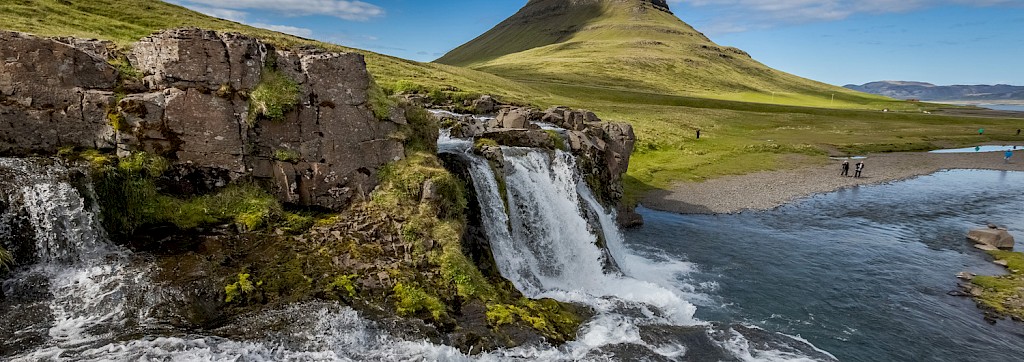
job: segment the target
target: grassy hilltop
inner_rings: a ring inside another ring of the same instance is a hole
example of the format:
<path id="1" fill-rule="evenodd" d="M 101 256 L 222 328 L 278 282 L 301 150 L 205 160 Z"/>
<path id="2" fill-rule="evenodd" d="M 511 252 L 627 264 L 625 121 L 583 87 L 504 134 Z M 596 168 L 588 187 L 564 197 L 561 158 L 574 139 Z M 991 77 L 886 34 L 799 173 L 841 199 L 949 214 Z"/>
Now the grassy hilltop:
<path id="1" fill-rule="evenodd" d="M 482 35 L 442 56 L 437 62 L 471 68 L 523 81 L 577 84 L 668 94 L 771 103 L 862 108 L 867 105 L 886 103 L 891 100 L 817 82 L 772 69 L 754 60 L 743 50 L 718 45 L 668 11 L 654 6 L 649 0 L 601 1 L 532 0 L 517 13 Z"/>
<path id="2" fill-rule="evenodd" d="M 718 46 L 672 14 L 652 7 L 648 0 L 573 0 L 531 0 L 522 10 L 480 37 L 450 52 L 435 63 L 421 63 L 278 33 L 211 17 L 174 5 L 152 0 L 102 0 L 78 1 L 48 0 L 13 0 L 0 3 L 0 28 L 50 36 L 68 35 L 112 40 L 123 46 L 160 29 L 191 26 L 250 34 L 280 46 L 315 45 L 338 51 L 364 53 L 371 73 L 385 89 L 411 84 L 424 90 L 493 94 L 504 100 L 538 106 L 565 105 L 593 110 L 605 119 L 631 122 L 640 140 L 627 177 L 629 194 L 634 197 L 649 189 L 669 187 L 672 183 L 827 161 L 826 154 L 919 150 L 998 140 L 1013 140 L 1012 133 L 1024 123 L 1020 120 L 941 115 L 940 105 L 900 101 L 843 89 L 768 68 L 737 49 Z M 693 138 L 696 128 L 705 132 L 700 142 Z M 978 136 L 976 129 L 987 128 L 986 136 Z"/>

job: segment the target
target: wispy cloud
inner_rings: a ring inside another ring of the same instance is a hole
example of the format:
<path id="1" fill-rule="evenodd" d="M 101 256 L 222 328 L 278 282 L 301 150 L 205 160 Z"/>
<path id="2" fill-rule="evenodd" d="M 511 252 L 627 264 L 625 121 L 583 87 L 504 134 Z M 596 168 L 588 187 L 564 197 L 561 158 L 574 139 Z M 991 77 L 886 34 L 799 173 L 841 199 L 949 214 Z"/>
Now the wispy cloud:
<path id="1" fill-rule="evenodd" d="M 686 4 L 691 6 L 708 8 L 722 15 L 717 17 L 704 27 L 709 33 L 731 33 L 775 27 L 781 25 L 842 20 L 857 14 L 872 14 L 903 13 L 943 5 L 996 6 L 1024 7 L 1024 0 L 668 0 L 673 4 Z"/>
<path id="2" fill-rule="evenodd" d="M 310 29 L 300 27 L 272 24 L 250 21 L 248 20 L 249 14 L 243 11 L 197 5 L 187 1 L 169 0 L 171 2 L 183 6 L 195 11 L 208 15 L 249 25 L 255 27 L 262 28 L 307 38 L 311 38 L 314 32 Z"/>
<path id="3" fill-rule="evenodd" d="M 326 15 L 346 20 L 363 21 L 378 17 L 384 16 L 386 12 L 382 7 L 361 1 L 349 0 L 234 0 L 230 1 L 218 0 L 183 0 L 183 2 L 220 9 L 238 10 L 243 9 L 256 9 L 276 12 L 278 15 L 291 16 Z M 193 7 L 186 4 L 185 6 Z"/>

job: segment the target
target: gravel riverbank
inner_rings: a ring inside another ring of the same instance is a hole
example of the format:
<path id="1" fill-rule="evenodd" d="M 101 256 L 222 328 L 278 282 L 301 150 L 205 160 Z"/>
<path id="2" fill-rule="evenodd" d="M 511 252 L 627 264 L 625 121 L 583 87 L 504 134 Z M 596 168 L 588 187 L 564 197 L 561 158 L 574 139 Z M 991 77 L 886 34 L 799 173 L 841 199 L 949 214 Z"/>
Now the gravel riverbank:
<path id="1" fill-rule="evenodd" d="M 893 153 L 869 155 L 865 160 L 865 169 L 861 178 L 840 176 L 842 160 L 833 160 L 827 165 L 818 165 L 786 170 L 760 172 L 736 176 L 728 176 L 697 183 L 681 183 L 668 190 L 660 190 L 649 193 L 641 202 L 645 207 L 665 211 L 688 214 L 707 214 L 734 213 L 746 210 L 765 210 L 777 207 L 794 200 L 816 194 L 862 185 L 879 184 L 928 174 L 947 169 L 976 169 L 1024 171 L 1024 147 L 1016 152 L 1010 163 L 1004 163 L 1002 152 L 944 154 L 928 153 Z M 850 160 L 851 166 L 850 175 L 854 174 L 854 165 L 860 160 Z"/>

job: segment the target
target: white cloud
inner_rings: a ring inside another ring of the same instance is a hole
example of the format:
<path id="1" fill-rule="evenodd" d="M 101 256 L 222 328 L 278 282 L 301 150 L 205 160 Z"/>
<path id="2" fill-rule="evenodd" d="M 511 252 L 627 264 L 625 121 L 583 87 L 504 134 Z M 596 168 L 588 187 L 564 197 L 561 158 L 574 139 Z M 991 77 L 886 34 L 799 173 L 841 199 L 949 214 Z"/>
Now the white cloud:
<path id="1" fill-rule="evenodd" d="M 273 11 L 278 15 L 289 16 L 326 15 L 348 20 L 363 21 L 386 15 L 382 7 L 361 1 L 351 0 L 233 0 L 229 1 L 219 0 L 185 0 L 193 4 L 200 4 L 220 9 L 255 9 Z"/>
<path id="2" fill-rule="evenodd" d="M 248 23 L 248 25 L 255 27 L 267 29 L 279 32 L 293 35 L 306 38 L 311 38 L 314 32 L 310 29 L 305 28 L 282 25 L 267 24 L 261 23 Z"/>
<path id="3" fill-rule="evenodd" d="M 707 8 L 721 15 L 710 21 L 706 29 L 712 29 L 711 33 L 724 33 L 745 31 L 750 29 L 767 28 L 785 24 L 795 24 L 841 20 L 857 14 L 878 14 L 907 12 L 936 6 L 953 4 L 975 6 L 1010 6 L 1015 7 L 1024 6 L 1024 0 L 667 0 L 673 4 L 687 4 L 691 6 Z"/>

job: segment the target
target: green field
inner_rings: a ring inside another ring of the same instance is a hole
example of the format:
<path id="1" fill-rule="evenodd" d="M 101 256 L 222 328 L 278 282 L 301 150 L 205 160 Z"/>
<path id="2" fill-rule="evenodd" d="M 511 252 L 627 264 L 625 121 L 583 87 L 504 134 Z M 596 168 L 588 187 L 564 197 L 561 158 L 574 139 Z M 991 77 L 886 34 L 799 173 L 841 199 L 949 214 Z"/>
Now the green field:
<path id="1" fill-rule="evenodd" d="M 311 44 L 338 51 L 365 53 L 369 69 L 379 84 L 389 90 L 408 83 L 423 89 L 468 94 L 492 94 L 505 101 L 542 107 L 564 105 L 592 110 L 604 119 L 629 122 L 635 126 L 639 140 L 626 181 L 631 199 L 647 190 L 668 187 L 674 182 L 696 181 L 718 176 L 826 162 L 828 154 L 923 150 L 939 147 L 1017 140 L 1011 136 L 1024 120 L 948 116 L 922 113 L 939 109 L 940 105 L 906 102 L 859 93 L 797 77 L 765 67 L 736 50 L 718 46 L 675 17 L 661 12 L 634 13 L 617 2 L 560 12 L 553 0 L 533 0 L 530 4 L 556 7 L 536 10 L 548 15 L 540 26 L 515 26 L 508 21 L 439 60 L 453 65 L 416 62 L 291 36 L 206 16 L 178 6 L 151 0 L 93 0 L 86 2 L 55 0 L 11 0 L 0 3 L 0 28 L 48 36 L 69 35 L 113 40 L 122 47 L 159 29 L 192 26 L 250 34 L 282 47 Z M 693 138 L 696 128 L 705 134 L 699 142 Z M 578 31 L 565 33 L 564 24 L 570 24 Z M 977 128 L 987 128 L 985 136 L 978 136 Z M 526 10 L 521 16 L 538 16 Z"/>

